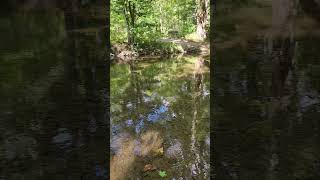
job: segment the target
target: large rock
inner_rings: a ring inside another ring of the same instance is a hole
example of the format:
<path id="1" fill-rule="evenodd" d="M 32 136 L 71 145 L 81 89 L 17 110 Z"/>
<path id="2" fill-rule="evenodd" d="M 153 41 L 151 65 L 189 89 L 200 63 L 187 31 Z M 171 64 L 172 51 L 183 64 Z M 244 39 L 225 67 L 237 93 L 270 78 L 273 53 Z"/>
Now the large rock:
<path id="1" fill-rule="evenodd" d="M 134 51 L 126 50 L 124 51 L 122 51 L 119 55 L 118 53 L 117 57 L 124 60 L 130 59 L 133 59 L 137 57 L 138 57 L 138 53 Z"/>

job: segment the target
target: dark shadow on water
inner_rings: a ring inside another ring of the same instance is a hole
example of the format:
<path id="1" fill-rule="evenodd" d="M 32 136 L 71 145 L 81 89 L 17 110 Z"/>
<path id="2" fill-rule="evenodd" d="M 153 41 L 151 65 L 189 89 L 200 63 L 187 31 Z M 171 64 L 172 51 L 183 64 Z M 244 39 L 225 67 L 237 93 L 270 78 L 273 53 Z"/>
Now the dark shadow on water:
<path id="1" fill-rule="evenodd" d="M 227 3 L 218 10 L 216 20 L 216 26 L 221 28 L 216 37 L 218 41 L 215 51 L 213 78 L 213 116 L 212 121 L 215 137 L 212 141 L 214 145 L 214 172 L 215 179 L 265 179 L 269 180 L 314 179 L 320 179 L 319 168 L 319 126 L 318 119 L 320 107 L 318 82 L 319 64 L 319 35 L 313 30 L 320 27 L 317 18 L 308 10 L 306 2 L 300 2 L 301 8 L 294 1 L 280 0 L 267 2 L 263 1 L 256 1 L 257 4 L 243 4 L 237 7 Z M 245 16 L 246 12 L 256 12 L 249 17 Z M 238 12 L 242 12 L 244 18 L 237 17 Z M 317 1 L 311 1 L 318 6 Z M 265 21 L 255 21 L 261 18 Z M 245 22 L 254 22 L 249 25 Z M 223 28 L 229 29 L 223 32 Z"/>
<path id="2" fill-rule="evenodd" d="M 103 90 L 105 81 L 104 74 L 105 30 L 98 17 L 90 15 L 86 16 L 87 12 L 74 11 L 54 8 L 49 11 L 31 9 L 15 8 L 15 10 L 2 16 L 0 25 L 1 33 L 0 58 L 0 138 L 0 179 L 106 179 L 108 175 L 106 157 L 107 152 L 106 139 L 107 120 L 104 116 L 105 112 L 103 98 Z M 102 14 L 105 8 L 101 6 Z"/>

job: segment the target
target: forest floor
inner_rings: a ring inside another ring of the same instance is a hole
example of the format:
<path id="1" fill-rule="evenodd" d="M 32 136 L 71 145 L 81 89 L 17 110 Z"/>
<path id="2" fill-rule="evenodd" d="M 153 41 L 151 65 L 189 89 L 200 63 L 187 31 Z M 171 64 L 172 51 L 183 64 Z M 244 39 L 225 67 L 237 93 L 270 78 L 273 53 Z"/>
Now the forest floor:
<path id="1" fill-rule="evenodd" d="M 210 46 L 208 42 L 202 42 L 189 40 L 183 39 L 176 39 L 170 38 L 160 39 L 161 42 L 172 43 L 176 44 L 181 46 L 185 53 L 190 54 L 198 54 L 204 56 L 209 55 L 210 51 Z"/>

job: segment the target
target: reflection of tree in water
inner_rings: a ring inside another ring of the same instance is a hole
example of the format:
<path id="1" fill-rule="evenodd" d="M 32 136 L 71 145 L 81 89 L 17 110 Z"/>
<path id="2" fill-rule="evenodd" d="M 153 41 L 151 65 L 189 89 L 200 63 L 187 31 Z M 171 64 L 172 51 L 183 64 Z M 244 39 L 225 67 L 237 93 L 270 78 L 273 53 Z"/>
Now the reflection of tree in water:
<path id="1" fill-rule="evenodd" d="M 270 165 L 269 169 L 270 173 L 269 178 L 272 180 L 282 176 L 276 170 L 284 171 L 286 169 L 282 169 L 282 163 L 286 161 L 287 152 L 282 152 L 282 149 L 289 148 L 289 142 L 285 143 L 282 139 L 287 139 L 290 135 L 290 130 L 288 125 L 287 118 L 286 118 L 280 114 L 287 111 L 288 106 L 291 104 L 290 101 L 294 95 L 292 91 L 296 87 L 285 87 L 289 84 L 292 86 L 294 85 L 292 78 L 288 79 L 289 72 L 293 75 L 292 69 L 295 45 L 293 31 L 295 18 L 297 10 L 297 6 L 294 1 L 280 0 L 282 1 L 273 1 L 272 8 L 273 12 L 271 32 L 271 38 L 269 41 L 271 50 L 272 70 L 272 94 L 271 111 L 269 115 L 272 122 L 272 133 L 270 141 L 271 144 L 270 149 Z M 282 143 L 282 147 L 278 145 Z M 287 83 L 289 79 L 291 82 Z"/>
<path id="2" fill-rule="evenodd" d="M 133 164 L 138 158 L 142 158 L 152 154 L 156 153 L 158 149 L 162 146 L 163 141 L 159 133 L 155 131 L 148 131 L 141 134 L 140 138 L 134 139 L 130 137 L 121 139 L 118 146 L 117 150 L 117 154 L 112 157 L 110 164 L 110 176 L 111 180 L 115 180 L 126 179 L 130 173 L 133 168 Z"/>
<path id="3" fill-rule="evenodd" d="M 272 2 L 272 23 L 267 35 L 260 36 L 262 32 L 257 32 L 258 36 L 250 37 L 244 52 L 238 47 L 226 50 L 222 55 L 218 53 L 221 61 L 226 61 L 230 64 L 219 62 L 216 67 L 215 78 L 215 127 L 216 135 L 215 142 L 217 165 L 216 172 L 217 179 L 223 178 L 236 179 L 288 179 L 303 178 L 317 179 L 319 175 L 318 171 L 319 165 L 317 165 L 319 157 L 315 154 L 319 151 L 318 140 L 318 125 L 314 125 L 317 113 L 317 95 L 320 88 L 311 88 L 310 79 L 317 78 L 312 76 L 306 77 L 309 71 L 306 67 L 317 66 L 317 62 L 311 61 L 318 56 L 315 49 L 319 49 L 317 45 L 313 44 L 316 40 L 308 40 L 304 37 L 296 37 L 294 33 L 299 26 L 296 13 L 299 9 L 294 1 L 281 0 Z M 228 54 L 235 49 L 233 57 Z M 238 56 L 244 63 L 234 58 Z M 309 14 L 299 13 L 304 15 Z M 237 67 L 231 66 L 240 65 Z"/>
<path id="4" fill-rule="evenodd" d="M 197 126 L 200 122 L 204 120 L 200 115 L 199 117 L 198 111 L 200 110 L 202 101 L 204 84 L 204 77 L 203 73 L 204 69 L 204 59 L 201 57 L 196 60 L 195 64 L 194 77 L 194 92 L 192 102 L 193 105 L 192 110 L 193 112 L 191 130 L 191 151 L 194 155 L 195 159 L 191 161 L 190 166 L 191 174 L 195 177 L 199 179 L 208 179 L 209 177 L 208 162 L 206 158 L 205 160 L 206 154 L 205 156 L 206 151 L 204 147 L 204 141 L 200 142 L 199 141 L 196 136 L 197 134 Z"/>
<path id="5" fill-rule="evenodd" d="M 140 77 L 138 76 L 141 76 L 136 68 L 136 66 L 135 62 L 130 62 L 129 65 L 129 70 L 131 77 L 130 83 L 131 82 L 133 87 L 135 91 L 135 95 L 134 96 L 138 98 L 134 98 L 135 107 L 138 109 L 140 104 L 143 104 L 143 96 L 141 86 L 142 81 Z"/>
<path id="6" fill-rule="evenodd" d="M 114 106 L 112 109 L 116 109 L 116 102 L 121 102 L 121 110 L 114 110 L 112 114 L 112 125 L 119 128 L 113 135 L 112 144 L 118 141 L 117 136 L 122 133 L 127 133 L 138 142 L 137 148 L 142 146 L 138 139 L 145 133 L 154 130 L 158 130 L 163 139 L 163 156 L 149 157 L 137 157 L 128 173 L 133 177 L 145 177 L 156 178 L 160 176 L 156 173 L 142 173 L 143 166 L 150 163 L 166 171 L 169 177 L 180 178 L 178 177 L 189 178 L 194 173 L 193 177 L 203 177 L 203 171 L 209 171 L 202 168 L 204 163 L 208 163 L 209 150 L 204 141 L 208 132 L 207 124 L 209 123 L 207 118 L 208 106 L 207 107 L 208 99 L 203 94 L 208 93 L 205 88 L 208 81 L 201 77 L 205 74 L 192 78 L 194 64 L 173 58 L 173 59 L 157 61 L 153 63 L 146 63 L 126 64 L 122 69 L 126 69 L 125 73 L 120 67 L 123 65 L 115 65 L 112 69 L 111 73 L 113 78 L 111 84 L 114 93 L 112 102 Z M 195 152 L 191 151 L 191 136 L 192 132 L 194 141 L 193 145 Z M 185 67 L 191 68 L 185 74 Z M 138 109 L 134 104 L 139 103 Z M 176 75 L 185 75 L 180 78 Z M 194 123 L 192 131 L 192 119 Z M 193 164 L 193 170 L 189 167 Z M 196 110 L 195 116 L 195 120 L 193 115 Z M 196 156 L 199 156 L 195 163 Z M 194 102 L 199 104 L 194 106 Z M 201 103 L 197 103 L 201 99 Z"/>
<path id="7" fill-rule="evenodd" d="M 31 145 L 37 156 L 31 155 L 35 158 L 27 158 L 19 155 L 12 161 L 6 161 L 6 168 L 1 168 L 1 173 L 9 177 L 19 174 L 19 176 L 34 179 L 38 177 L 45 178 L 54 173 L 57 178 L 87 178 L 92 179 L 95 175 L 95 164 L 101 166 L 105 160 L 105 141 L 102 117 L 103 110 L 100 93 L 103 76 L 101 56 L 96 54 L 97 50 L 103 51 L 103 47 L 90 37 L 75 33 L 69 31 L 80 27 L 74 22 L 81 21 L 85 24 L 84 20 L 76 19 L 77 15 L 71 13 L 66 16 L 62 10 L 55 13 L 37 12 L 40 14 L 27 13 L 22 16 L 15 14 L 11 20 L 11 25 L 19 27 L 23 25 L 26 28 L 17 28 L 14 32 L 10 32 L 18 43 L 13 45 L 10 43 L 10 50 L 25 51 L 32 55 L 30 58 L 19 57 L 15 62 L 22 69 L 15 69 L 19 73 L 24 74 L 19 88 L 14 89 L 14 93 L 7 94 L 9 99 L 18 99 L 11 102 L 15 108 L 8 104 L 13 114 L 4 120 L 15 124 L 10 125 L 4 123 L 6 128 L 5 137 L 10 136 L 8 132 L 12 131 L 22 135 L 17 139 L 24 139 Z M 7 147 L 24 147 L 24 143 L 18 140 Z M 14 169 L 20 169 L 24 167 L 25 171 L 9 172 Z M 14 85 L 14 79 L 9 79 L 10 86 Z M 73 169 L 78 169 L 78 173 L 69 173 Z M 24 24 L 27 19 L 30 20 L 28 25 Z M 99 176 L 105 176 L 105 174 L 98 173 Z M 30 41 L 28 34 L 33 37 Z M 32 73 L 33 69 L 38 73 Z M 65 15 L 65 19 L 61 17 Z"/>

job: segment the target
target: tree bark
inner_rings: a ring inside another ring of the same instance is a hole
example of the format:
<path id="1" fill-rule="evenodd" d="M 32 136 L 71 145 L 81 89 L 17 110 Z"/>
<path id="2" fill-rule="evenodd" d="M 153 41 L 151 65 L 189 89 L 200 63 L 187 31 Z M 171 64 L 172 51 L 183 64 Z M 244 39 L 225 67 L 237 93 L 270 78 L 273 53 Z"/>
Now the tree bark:
<path id="1" fill-rule="evenodd" d="M 127 26 L 127 32 L 128 44 L 133 46 L 135 38 L 134 37 L 134 33 L 135 23 L 136 15 L 135 10 L 136 12 L 135 6 L 132 2 L 128 1 L 125 1 L 123 5 L 123 11 L 125 18 Z"/>
<path id="2" fill-rule="evenodd" d="M 197 16 L 196 14 L 197 20 L 197 34 L 200 39 L 203 40 L 207 38 L 207 34 L 208 34 L 206 29 L 207 29 L 208 22 L 209 16 L 209 0 L 197 0 Z"/>

